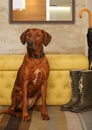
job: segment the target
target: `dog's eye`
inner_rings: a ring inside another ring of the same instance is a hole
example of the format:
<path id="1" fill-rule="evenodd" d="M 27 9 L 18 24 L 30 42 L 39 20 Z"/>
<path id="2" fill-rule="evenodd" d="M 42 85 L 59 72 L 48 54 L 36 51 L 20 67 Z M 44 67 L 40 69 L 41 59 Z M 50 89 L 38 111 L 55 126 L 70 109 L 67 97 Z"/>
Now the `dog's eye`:
<path id="1" fill-rule="evenodd" d="M 38 34 L 37 33 L 36 38 L 38 38 L 42 35 Z"/>
<path id="2" fill-rule="evenodd" d="M 26 37 L 31 37 L 31 34 L 27 33 L 29 34 L 26 34 Z"/>

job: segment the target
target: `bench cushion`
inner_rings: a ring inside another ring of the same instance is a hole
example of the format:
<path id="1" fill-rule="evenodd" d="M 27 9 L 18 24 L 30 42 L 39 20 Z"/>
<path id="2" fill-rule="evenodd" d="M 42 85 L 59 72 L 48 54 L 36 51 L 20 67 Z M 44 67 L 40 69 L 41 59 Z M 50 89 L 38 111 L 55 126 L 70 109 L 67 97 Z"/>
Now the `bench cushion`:
<path id="1" fill-rule="evenodd" d="M 86 69 L 88 66 L 88 60 L 86 56 L 82 55 L 77 55 L 79 54 L 73 55 L 60 55 L 48 54 L 50 55 L 46 55 L 50 65 L 50 69 L 53 70 L 64 70 L 79 69 Z M 0 70 L 9 70 L 7 71 L 12 70 L 18 70 L 18 69 L 22 63 L 24 55 L 0 55 Z"/>
<path id="2" fill-rule="evenodd" d="M 86 57 L 82 55 L 46 55 L 50 64 L 50 72 L 48 80 L 47 92 L 46 99 L 48 105 L 62 105 L 68 103 L 71 99 L 71 87 L 69 83 L 69 70 L 72 69 L 88 69 L 88 62 L 87 57 Z M 14 83 L 18 69 L 20 66 L 22 62 L 24 56 L 22 55 L 0 55 L 0 105 L 10 105 L 11 103 L 11 94 Z M 41 104 L 41 98 L 37 103 L 37 104 Z"/>

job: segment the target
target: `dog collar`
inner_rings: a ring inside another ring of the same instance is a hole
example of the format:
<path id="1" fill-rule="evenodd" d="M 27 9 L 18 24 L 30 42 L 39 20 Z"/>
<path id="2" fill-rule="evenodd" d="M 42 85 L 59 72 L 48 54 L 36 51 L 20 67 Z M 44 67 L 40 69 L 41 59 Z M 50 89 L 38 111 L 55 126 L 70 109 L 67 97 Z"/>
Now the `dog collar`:
<path id="1" fill-rule="evenodd" d="M 28 52 L 30 56 L 31 57 L 35 59 L 37 59 L 42 58 L 45 54 L 43 50 L 42 50 L 40 54 L 39 55 L 35 54 L 32 55 L 28 50 Z"/>
<path id="2" fill-rule="evenodd" d="M 32 58 L 37 59 L 41 58 L 46 54 L 42 53 L 39 55 L 30 55 Z"/>

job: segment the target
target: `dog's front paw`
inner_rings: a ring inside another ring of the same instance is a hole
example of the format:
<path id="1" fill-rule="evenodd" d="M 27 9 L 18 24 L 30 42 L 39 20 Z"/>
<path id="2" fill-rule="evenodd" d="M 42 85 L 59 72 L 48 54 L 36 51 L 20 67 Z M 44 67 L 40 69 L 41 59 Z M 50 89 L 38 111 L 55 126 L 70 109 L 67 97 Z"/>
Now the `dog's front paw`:
<path id="1" fill-rule="evenodd" d="M 31 117 L 29 116 L 23 116 L 22 119 L 22 121 L 30 121 L 31 119 Z"/>
<path id="2" fill-rule="evenodd" d="M 43 107 L 42 109 L 41 116 L 42 114 L 42 119 L 45 120 L 49 120 L 50 118 L 48 115 L 47 111 L 48 110 Z"/>
<path id="3" fill-rule="evenodd" d="M 22 116 L 22 121 L 30 121 L 31 119 L 31 117 L 26 113 L 25 112 Z"/>
<path id="4" fill-rule="evenodd" d="M 47 115 L 49 114 L 42 114 L 42 119 L 45 120 L 49 120 L 51 118 Z"/>

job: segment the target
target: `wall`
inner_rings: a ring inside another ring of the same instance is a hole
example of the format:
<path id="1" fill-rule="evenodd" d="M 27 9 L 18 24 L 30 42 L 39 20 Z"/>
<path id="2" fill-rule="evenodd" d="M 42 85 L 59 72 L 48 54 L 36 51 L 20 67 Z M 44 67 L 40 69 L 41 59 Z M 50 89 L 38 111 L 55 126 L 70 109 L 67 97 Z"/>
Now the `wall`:
<path id="1" fill-rule="evenodd" d="M 22 32 L 28 28 L 39 28 L 43 29 L 52 35 L 52 40 L 51 42 L 46 49 L 45 48 L 46 53 L 50 53 L 67 54 L 75 54 L 73 53 L 85 54 L 85 47 L 87 52 L 86 38 L 87 26 L 87 15 L 84 16 L 83 19 L 80 19 L 78 16 L 80 8 L 81 9 L 84 7 L 86 2 L 83 0 L 76 0 L 76 15 L 75 13 L 76 19 L 75 24 L 38 24 L 9 24 L 9 1 L 7 0 L 1 0 L 0 3 L 0 54 L 21 54 L 25 53 L 26 49 L 26 44 L 24 47 L 20 42 L 20 36 Z"/>
<path id="2" fill-rule="evenodd" d="M 86 0 L 86 7 L 90 9 L 91 13 L 92 11 L 92 0 L 88 0 L 87 2 Z"/>

